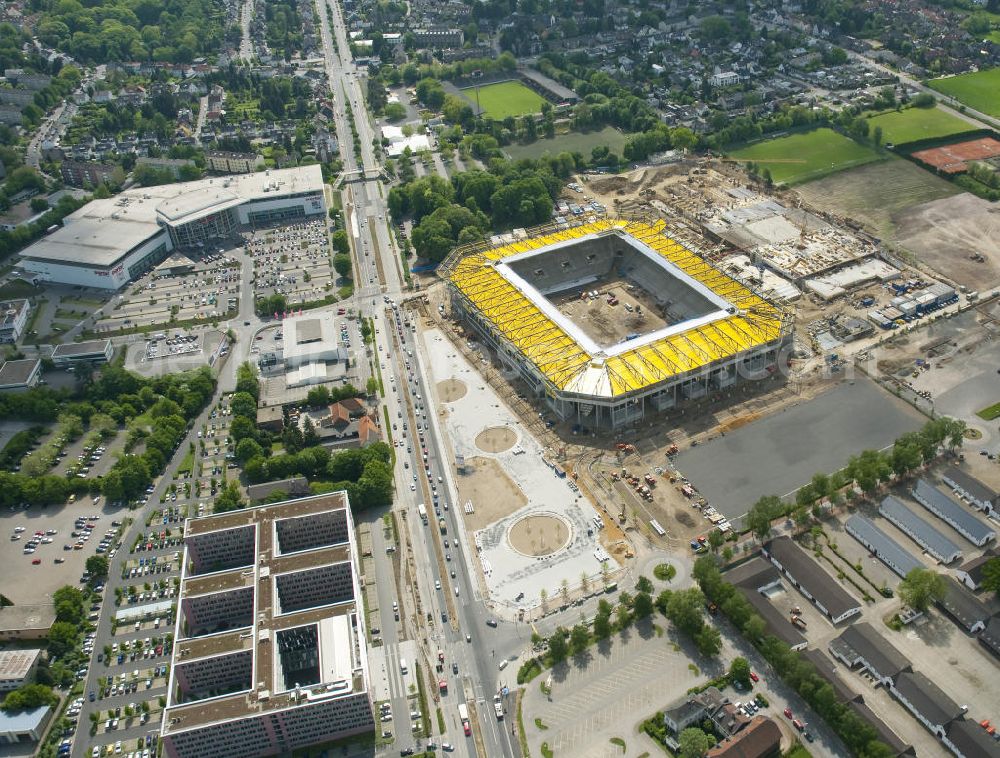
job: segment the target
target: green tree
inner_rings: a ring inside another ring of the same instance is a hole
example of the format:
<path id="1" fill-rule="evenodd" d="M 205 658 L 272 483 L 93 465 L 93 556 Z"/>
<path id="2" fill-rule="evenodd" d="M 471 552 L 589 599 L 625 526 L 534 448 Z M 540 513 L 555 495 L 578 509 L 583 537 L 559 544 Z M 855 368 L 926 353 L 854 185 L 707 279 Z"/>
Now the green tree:
<path id="1" fill-rule="evenodd" d="M 678 738 L 680 758 L 702 758 L 715 741 L 698 727 L 690 727 L 683 730 Z"/>
<path id="2" fill-rule="evenodd" d="M 234 451 L 236 458 L 239 462 L 244 463 L 255 457 L 263 455 L 263 450 L 259 443 L 254 439 L 249 437 L 240 440 L 236 445 Z"/>
<path id="3" fill-rule="evenodd" d="M 942 599 L 947 591 L 947 585 L 943 576 L 929 569 L 921 568 L 915 568 L 909 571 L 898 587 L 898 593 L 905 604 L 918 611 L 926 611 L 934 601 Z"/>
<path id="4" fill-rule="evenodd" d="M 220 513 L 239 509 L 245 507 L 246 503 L 241 496 L 238 484 L 233 481 L 227 481 L 218 495 L 215 500 L 214 507 L 214 513 Z"/>
<path id="5" fill-rule="evenodd" d="M 761 541 L 765 541 L 771 532 L 771 522 L 781 514 L 784 508 L 779 497 L 771 495 L 761 497 L 750 509 L 745 518 L 745 523 L 750 529 L 756 538 Z"/>
<path id="6" fill-rule="evenodd" d="M 717 628 L 709 624 L 704 624 L 701 628 L 694 636 L 694 641 L 699 653 L 707 657 L 714 657 L 718 655 L 722 648 L 721 635 Z"/>
<path id="7" fill-rule="evenodd" d="M 48 651 L 51 659 L 60 658 L 74 650 L 79 640 L 79 632 L 77 626 L 73 624 L 60 621 L 56 621 L 52 626 L 49 633 L 48 642 Z"/>
<path id="8" fill-rule="evenodd" d="M 637 579 L 636 588 L 637 592 L 647 593 L 648 594 L 653 592 L 654 588 L 653 584 L 649 578 L 643 575 L 642 575 Z"/>
<path id="9" fill-rule="evenodd" d="M 574 626 L 571 631 L 570 638 L 570 648 L 573 654 L 577 655 L 585 651 L 590 642 L 590 634 L 587 627 L 581 623 Z"/>
<path id="10" fill-rule="evenodd" d="M 633 611 L 636 618 L 641 619 L 649 617 L 654 612 L 654 606 L 652 596 L 645 592 L 637 592 L 634 599 L 633 606 Z"/>
<path id="11" fill-rule="evenodd" d="M 735 657 L 730 665 L 729 672 L 729 677 L 732 682 L 737 683 L 746 688 L 750 688 L 750 666 L 748 660 L 743 657 Z"/>
<path id="12" fill-rule="evenodd" d="M 717 552 L 718 550 L 723 544 L 725 540 L 725 535 L 718 529 L 713 529 L 708 536 L 708 543 L 713 552 Z"/>
<path id="13" fill-rule="evenodd" d="M 87 558 L 85 565 L 86 569 L 95 580 L 104 580 L 108 575 L 109 563 L 107 558 L 101 555 L 93 555 Z"/>
<path id="14" fill-rule="evenodd" d="M 257 400 L 253 395 L 246 391 L 240 391 L 233 394 L 230 403 L 231 410 L 234 415 L 248 418 L 256 420 L 257 406 Z"/>
<path id="15" fill-rule="evenodd" d="M 568 654 L 568 647 L 565 635 L 560 627 L 548 640 L 548 651 L 550 659 L 553 665 L 557 664 L 565 660 Z"/>
<path id="16" fill-rule="evenodd" d="M 702 593 L 696 586 L 685 590 L 680 590 L 672 593 L 668 602 L 666 615 L 673 625 L 688 636 L 692 636 L 697 633 L 704 623 L 703 619 L 704 597 Z"/>
<path id="17" fill-rule="evenodd" d="M 610 605 L 606 613 L 598 612 L 595 616 L 593 625 L 595 638 L 599 640 L 607 639 L 611 635 L 612 629 L 610 618 L 611 609 Z"/>
<path id="18" fill-rule="evenodd" d="M 980 585 L 984 590 L 1000 595 L 1000 557 L 995 557 L 990 559 L 983 565 L 982 572 L 982 579 Z"/>
<path id="19" fill-rule="evenodd" d="M 5 711 L 15 711 L 30 708 L 35 708 L 46 705 L 54 706 L 59 702 L 59 698 L 50 687 L 39 684 L 27 684 L 9 693 L 0 707 Z"/>

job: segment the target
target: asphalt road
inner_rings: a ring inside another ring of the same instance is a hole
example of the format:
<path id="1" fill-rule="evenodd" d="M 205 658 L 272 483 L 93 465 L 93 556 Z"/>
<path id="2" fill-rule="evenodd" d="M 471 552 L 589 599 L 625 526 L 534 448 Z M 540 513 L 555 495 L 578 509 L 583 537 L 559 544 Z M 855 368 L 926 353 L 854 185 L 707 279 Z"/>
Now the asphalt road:
<path id="1" fill-rule="evenodd" d="M 463 699 L 477 702 L 478 727 L 488 756 L 517 756 L 520 749 L 509 733 L 508 720 L 498 722 L 493 713 L 492 698 L 498 684 L 500 659 L 522 646 L 511 624 L 502 623 L 495 630 L 484 623 L 490 616 L 481 599 L 476 596 L 468 565 L 454 548 L 450 548 L 453 560 L 445 565 L 457 572 L 454 581 L 447 572 L 442 576 L 432 539 L 441 539 L 434 525 L 422 526 L 415 505 L 425 501 L 431 513 L 431 502 L 422 492 L 423 486 L 412 492 L 413 473 L 425 471 L 419 447 L 413 444 L 417 418 L 412 415 L 415 396 L 429 397 L 421 365 L 424 358 L 408 329 L 399 334 L 393 317 L 386 314 L 386 297 L 398 303 L 405 296 L 399 263 L 399 255 L 388 226 L 387 189 L 379 179 L 380 165 L 372 149 L 374 130 L 363 96 L 361 79 L 350 58 L 347 34 L 340 5 L 332 0 L 324 0 L 332 12 L 332 28 L 323 9 L 320 13 L 322 42 L 331 89 L 338 103 L 335 119 L 344 167 L 345 216 L 354 242 L 356 285 L 354 299 L 361 312 L 375 321 L 377 347 L 372 354 L 381 364 L 390 419 L 398 426 L 393 436 L 400 440 L 405 419 L 413 453 L 397 447 L 395 510 L 407 512 L 405 523 L 413 553 L 422 617 L 413 621 L 416 628 L 400 628 L 393 617 L 392 600 L 401 603 L 403 623 L 416 606 L 410 599 L 390 597 L 393 584 L 391 564 L 385 553 L 380 528 L 373 528 L 382 635 L 390 662 L 395 660 L 401 631 L 422 645 L 427 659 L 435 660 L 438 648 L 445 654 L 448 693 L 441 702 L 449 732 L 444 739 L 454 744 L 458 756 L 477 755 L 474 741 L 463 736 L 456 708 Z M 443 486 L 450 474 L 443 457 L 437 430 L 433 423 L 425 434 L 430 480 L 437 485 L 449 510 L 443 512 L 450 541 L 459 533 L 449 493 L 456 489 Z M 417 746 L 402 721 L 406 708 L 391 679 L 392 704 L 397 723 L 393 753 L 408 745 Z M 354 154 L 352 135 L 343 103 L 350 102 L 361 147 L 361 163 Z M 455 602 L 459 631 L 441 621 L 441 612 L 448 612 L 446 591 Z M 409 358 L 414 375 L 412 382 L 401 360 Z M 458 664 L 458 676 L 451 673 L 452 661 Z M 331 40 L 336 36 L 339 55 Z M 436 718 L 430 715 L 436 732 Z"/>

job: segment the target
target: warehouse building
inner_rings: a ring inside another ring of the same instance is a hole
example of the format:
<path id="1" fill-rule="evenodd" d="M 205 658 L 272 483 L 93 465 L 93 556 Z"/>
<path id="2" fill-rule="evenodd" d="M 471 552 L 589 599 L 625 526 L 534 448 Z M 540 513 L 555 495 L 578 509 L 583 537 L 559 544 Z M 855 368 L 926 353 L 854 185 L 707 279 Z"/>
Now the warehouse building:
<path id="1" fill-rule="evenodd" d="M 909 553 L 871 521 L 862 515 L 854 514 L 847 520 L 844 530 L 856 539 L 893 571 L 901 577 L 905 577 L 911 570 L 925 567 L 922 563 Z"/>
<path id="2" fill-rule="evenodd" d="M 859 602 L 839 585 L 834 578 L 830 575 L 787 536 L 781 536 L 768 541 L 762 548 L 764 555 L 780 570 L 788 577 L 792 584 L 835 624 L 861 613 L 862 608 Z"/>
<path id="3" fill-rule="evenodd" d="M 966 500 L 974 507 L 989 515 L 1000 509 L 1000 494 L 985 485 L 977 479 L 955 466 L 950 466 L 942 476 L 942 480 L 962 498 Z"/>
<path id="4" fill-rule="evenodd" d="M 939 739 L 945 739 L 948 725 L 965 714 L 965 708 L 954 701 L 935 684 L 930 678 L 920 672 L 904 671 L 897 676 L 891 688 L 892 693 L 914 716 L 920 722 Z"/>
<path id="5" fill-rule="evenodd" d="M 979 636 L 979 642 L 988 650 L 1000 659 L 1000 615 L 990 619 L 985 628 Z"/>
<path id="6" fill-rule="evenodd" d="M 888 496 L 882 500 L 879 509 L 879 513 L 910 537 L 930 555 L 942 563 L 947 564 L 962 557 L 962 553 L 959 547 L 950 539 L 939 531 L 936 527 L 920 518 L 895 497 Z"/>
<path id="7" fill-rule="evenodd" d="M 996 537 L 995 531 L 982 522 L 949 497 L 935 487 L 925 479 L 919 479 L 912 492 L 913 498 L 927 509 L 950 525 L 960 534 L 974 544 L 981 547 Z"/>
<path id="8" fill-rule="evenodd" d="M 948 726 L 946 736 L 943 741 L 950 750 L 959 758 L 1000 758 L 1000 745 L 987 734 L 986 730 L 974 721 L 969 719 L 960 719 L 953 722 Z"/>
<path id="9" fill-rule="evenodd" d="M 765 623 L 767 632 L 784 642 L 793 650 L 803 650 L 807 644 L 807 640 L 793 624 L 789 623 L 789 618 L 773 605 L 768 596 L 770 590 L 781 586 L 781 574 L 775 566 L 761 557 L 756 557 L 726 572 L 724 578 L 739 590 Z"/>
<path id="10" fill-rule="evenodd" d="M 286 754 L 374 730 L 364 615 L 360 607 L 359 561 L 350 506 L 345 491 L 290 500 L 186 521 L 184 528 L 184 551 L 172 666 L 161 731 L 164 754 L 170 758 L 250 758 Z"/>
<path id="11" fill-rule="evenodd" d="M 199 248 L 231 236 L 240 229 L 324 214 L 326 210 L 320 166 L 311 166 L 207 179 L 191 182 L 130 189 L 108 199 L 96 199 L 63 219 L 63 226 L 22 251 L 22 268 L 40 281 L 116 290 L 159 264 L 176 248 Z"/>

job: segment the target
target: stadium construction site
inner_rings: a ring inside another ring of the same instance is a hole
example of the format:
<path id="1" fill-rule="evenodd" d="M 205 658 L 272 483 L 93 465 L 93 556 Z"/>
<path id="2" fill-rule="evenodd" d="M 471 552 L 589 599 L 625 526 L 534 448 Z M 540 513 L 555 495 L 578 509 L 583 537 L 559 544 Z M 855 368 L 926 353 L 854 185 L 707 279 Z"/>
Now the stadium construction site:
<path id="1" fill-rule="evenodd" d="M 736 385 L 774 375 L 790 349 L 793 333 L 791 312 L 763 295 L 756 285 L 722 269 L 669 235 L 665 221 L 646 218 L 590 218 L 577 225 L 559 224 L 518 231 L 507 239 L 456 248 L 438 271 L 450 288 L 452 315 L 495 351 L 505 367 L 517 372 L 560 420 L 596 429 L 617 430 L 657 413 Z"/>

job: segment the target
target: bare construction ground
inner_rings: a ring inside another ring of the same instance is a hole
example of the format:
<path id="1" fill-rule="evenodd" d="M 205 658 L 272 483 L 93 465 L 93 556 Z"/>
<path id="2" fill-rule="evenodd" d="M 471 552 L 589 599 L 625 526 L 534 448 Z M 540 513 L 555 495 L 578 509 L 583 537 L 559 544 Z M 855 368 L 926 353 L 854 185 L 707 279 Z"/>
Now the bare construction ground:
<path id="1" fill-rule="evenodd" d="M 466 473 L 457 475 L 459 501 L 455 507 L 463 507 L 466 502 L 471 501 L 474 506 L 474 513 L 463 515 L 466 528 L 469 532 L 475 532 L 509 515 L 527 504 L 527 497 L 507 475 L 497 461 L 491 458 L 477 457 L 466 460 Z"/>
<path id="2" fill-rule="evenodd" d="M 931 202 L 912 208 L 900 217 L 898 242 L 928 265 L 973 290 L 991 288 L 1000 282 L 1000 213 L 995 205 L 967 193 Z M 977 252 L 986 258 L 984 262 L 977 262 L 969 257 Z"/>
<path id="3" fill-rule="evenodd" d="M 601 279 L 588 285 L 586 289 L 575 288 L 550 298 L 559 311 L 568 317 L 601 346 L 608 347 L 620 343 L 628 334 L 644 334 L 664 327 L 669 323 L 661 316 L 654 300 L 646 291 L 617 276 Z M 590 297 L 585 294 L 594 291 L 601 293 L 598 297 Z M 609 305 L 611 295 L 619 301 L 616 305 Z"/>
<path id="4" fill-rule="evenodd" d="M 482 431 L 476 438 L 476 446 L 482 451 L 495 454 L 511 449 L 517 441 L 517 433 L 512 429 L 508 427 L 492 427 Z"/>

